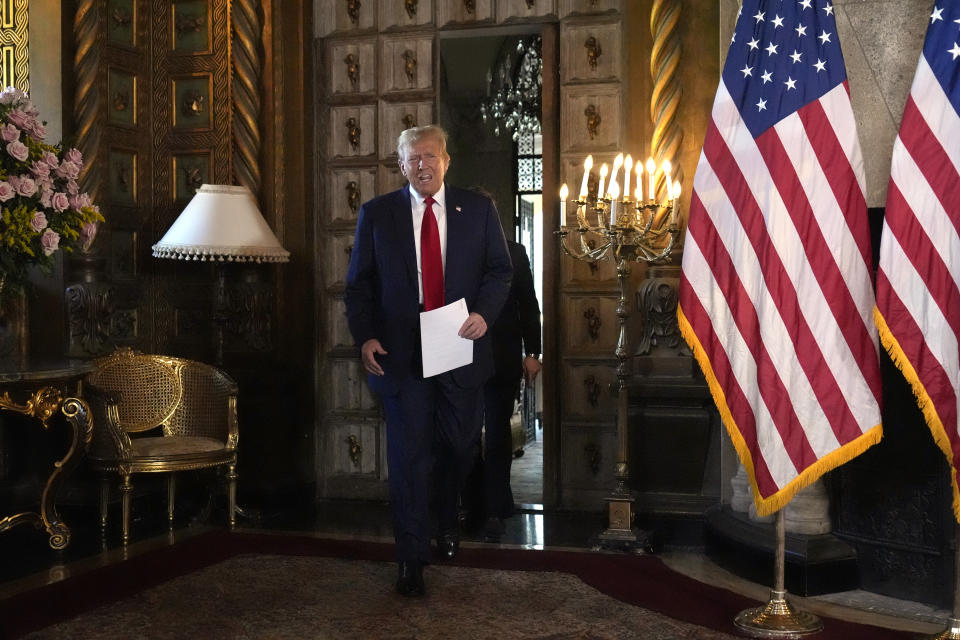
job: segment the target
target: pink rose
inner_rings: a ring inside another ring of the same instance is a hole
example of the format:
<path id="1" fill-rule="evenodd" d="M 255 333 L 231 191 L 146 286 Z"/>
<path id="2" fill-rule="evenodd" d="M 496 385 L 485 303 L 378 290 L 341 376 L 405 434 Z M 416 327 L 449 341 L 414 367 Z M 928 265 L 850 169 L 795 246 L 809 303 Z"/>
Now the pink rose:
<path id="1" fill-rule="evenodd" d="M 28 124 L 32 121 L 32 118 L 22 110 L 18 108 L 10 111 L 7 115 L 8 121 L 21 129 L 26 129 Z"/>
<path id="2" fill-rule="evenodd" d="M 68 160 L 65 160 L 60 166 L 56 168 L 56 173 L 59 177 L 74 180 L 79 176 L 80 167 L 79 165 Z"/>
<path id="3" fill-rule="evenodd" d="M 30 224 L 34 231 L 38 233 L 47 227 L 47 220 L 45 214 L 41 211 L 37 210 L 34 214 L 31 220 Z"/>
<path id="4" fill-rule="evenodd" d="M 0 137 L 6 142 L 13 142 L 19 139 L 20 132 L 18 128 L 11 124 L 4 124 L 0 129 Z"/>
<path id="5" fill-rule="evenodd" d="M 81 245 L 81 249 L 84 251 L 88 251 L 96 236 L 98 229 L 98 224 L 91 222 L 89 222 L 84 224 L 79 233 L 79 238 Z"/>
<path id="6" fill-rule="evenodd" d="M 28 197 L 34 195 L 37 191 L 37 185 L 33 178 L 23 175 L 21 175 L 17 184 L 15 187 L 17 192 L 19 195 Z"/>
<path id="7" fill-rule="evenodd" d="M 29 149 L 23 143 L 18 140 L 6 144 L 6 149 L 9 155 L 22 162 L 28 158 L 29 154 Z"/>
<path id="8" fill-rule="evenodd" d="M 30 169 L 34 176 L 38 177 L 45 176 L 49 176 L 50 172 L 50 166 L 41 160 L 32 162 Z"/>
<path id="9" fill-rule="evenodd" d="M 48 228 L 41 237 L 41 245 L 45 256 L 49 256 L 58 250 L 60 238 L 59 234 Z"/>
<path id="10" fill-rule="evenodd" d="M 32 127 L 31 126 L 30 131 L 34 138 L 38 140 L 43 140 L 47 133 L 46 129 L 42 122 L 35 120 Z"/>
<path id="11" fill-rule="evenodd" d="M 89 207 L 92 204 L 89 196 L 86 192 L 81 194 L 73 195 L 69 196 L 70 207 L 75 210 L 80 211 L 85 207 Z"/>
<path id="12" fill-rule="evenodd" d="M 41 191 L 39 199 L 40 204 L 45 208 L 50 208 L 52 205 L 52 201 L 53 191 L 49 186 L 44 186 Z"/>
<path id="13" fill-rule="evenodd" d="M 65 152 L 64 156 L 65 160 L 69 161 L 82 166 L 83 161 L 82 154 L 77 148 L 71 148 Z"/>
<path id="14" fill-rule="evenodd" d="M 51 207 L 60 213 L 70 207 L 69 197 L 65 193 L 57 192 L 53 194 L 51 201 Z"/>
<path id="15" fill-rule="evenodd" d="M 13 186 L 7 181 L 0 181 L 0 202 L 5 202 L 9 200 L 15 196 L 15 190 Z"/>
<path id="16" fill-rule="evenodd" d="M 43 153 L 42 158 L 43 161 L 52 168 L 56 168 L 59 164 L 59 160 L 53 152 L 47 151 Z"/>
<path id="17" fill-rule="evenodd" d="M 66 187 L 66 193 L 73 195 L 77 195 L 79 192 L 79 186 L 75 180 L 68 180 Z"/>

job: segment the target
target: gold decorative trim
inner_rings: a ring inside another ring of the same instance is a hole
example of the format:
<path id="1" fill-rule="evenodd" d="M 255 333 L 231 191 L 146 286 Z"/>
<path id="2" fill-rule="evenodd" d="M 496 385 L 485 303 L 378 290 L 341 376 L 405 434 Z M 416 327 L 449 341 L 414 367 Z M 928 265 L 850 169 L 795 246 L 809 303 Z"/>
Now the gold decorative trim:
<path id="1" fill-rule="evenodd" d="M 28 94 L 30 90 L 29 71 L 29 5 L 28 0 L 1 0 L 0 7 L 1 14 L 0 19 L 0 50 L 2 50 L 2 76 L 3 86 L 16 86 Z"/>
<path id="2" fill-rule="evenodd" d="M 232 95 L 233 119 L 233 172 L 238 184 L 248 187 L 258 201 L 261 197 L 260 155 L 262 142 L 259 126 L 261 111 L 261 79 L 263 71 L 263 57 L 261 53 L 261 39 L 263 23 L 258 13 L 258 3 L 254 0 L 234 0 L 231 5 L 232 52 L 230 57 L 233 66 Z"/>
<path id="3" fill-rule="evenodd" d="M 684 175 L 678 158 L 684 131 L 679 123 L 678 113 L 682 92 L 678 71 L 681 54 L 681 41 L 678 26 L 681 9 L 681 0 L 654 0 L 651 12 L 651 32 L 653 39 L 650 68 L 653 85 L 651 100 L 651 115 L 654 127 L 651 145 L 653 157 L 659 167 L 668 159 L 673 167 L 673 181 L 682 182 Z M 659 199 L 664 198 L 665 180 L 662 174 L 658 178 L 656 189 Z"/>

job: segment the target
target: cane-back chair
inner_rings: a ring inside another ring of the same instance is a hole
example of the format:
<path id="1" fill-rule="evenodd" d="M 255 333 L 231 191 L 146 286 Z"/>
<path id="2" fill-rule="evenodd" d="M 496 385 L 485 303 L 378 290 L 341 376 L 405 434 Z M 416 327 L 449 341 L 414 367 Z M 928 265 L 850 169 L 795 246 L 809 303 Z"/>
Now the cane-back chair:
<path id="1" fill-rule="evenodd" d="M 87 391 L 94 413 L 94 434 L 88 458 L 94 468 L 104 474 L 100 498 L 101 527 L 106 528 L 109 492 L 109 474 L 119 474 L 122 505 L 122 537 L 125 545 L 129 540 L 130 526 L 131 476 L 140 473 L 167 473 L 167 516 L 172 527 L 174 511 L 175 472 L 220 466 L 226 470 L 229 525 L 235 526 L 236 469 L 238 434 L 236 405 L 237 387 L 234 381 L 219 369 L 199 362 L 161 355 L 142 354 L 128 349 L 122 349 L 95 361 L 96 369 L 87 376 Z"/>

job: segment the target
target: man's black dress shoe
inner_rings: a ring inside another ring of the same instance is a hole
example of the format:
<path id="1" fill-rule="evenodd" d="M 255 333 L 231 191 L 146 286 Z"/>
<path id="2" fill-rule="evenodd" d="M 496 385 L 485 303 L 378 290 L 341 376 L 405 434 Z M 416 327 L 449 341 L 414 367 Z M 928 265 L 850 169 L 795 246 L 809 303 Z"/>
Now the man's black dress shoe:
<path id="1" fill-rule="evenodd" d="M 441 558 L 447 560 L 453 560 L 456 556 L 459 549 L 459 537 L 454 533 L 443 533 L 438 536 L 437 545 L 438 552 Z"/>
<path id="2" fill-rule="evenodd" d="M 398 567 L 398 577 L 396 585 L 396 589 L 399 594 L 406 597 L 420 597 L 424 595 L 425 591 L 422 564 L 414 561 L 400 561 Z"/>

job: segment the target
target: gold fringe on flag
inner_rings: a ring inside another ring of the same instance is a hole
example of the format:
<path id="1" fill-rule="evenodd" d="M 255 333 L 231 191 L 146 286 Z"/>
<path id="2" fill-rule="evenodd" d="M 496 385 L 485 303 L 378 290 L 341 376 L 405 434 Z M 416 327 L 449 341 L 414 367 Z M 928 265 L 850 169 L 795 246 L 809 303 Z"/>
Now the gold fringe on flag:
<path id="1" fill-rule="evenodd" d="M 954 462 L 951 443 L 934 403 L 927 392 L 916 371 L 899 344 L 886 322 L 878 307 L 874 307 L 873 315 L 879 334 L 881 343 L 897 367 L 910 385 L 919 407 L 930 430 L 936 444 L 946 458 L 950 467 L 950 476 L 953 499 L 953 511 L 956 519 L 960 524 L 960 490 L 958 490 L 957 471 Z"/>
<path id="2" fill-rule="evenodd" d="M 705 377 L 716 406 L 741 462 L 746 469 L 758 515 L 762 517 L 776 512 L 787 504 L 798 492 L 818 479 L 824 474 L 846 463 L 880 441 L 882 437 L 882 428 L 879 423 L 855 439 L 823 457 L 805 469 L 795 478 L 777 492 L 765 498 L 760 495 L 757 484 L 753 459 L 727 404 L 725 394 L 714 373 L 711 362 L 679 305 L 677 315 L 678 323 L 682 336 L 690 347 Z M 954 483 L 954 494 L 956 499 L 956 483 Z"/>

